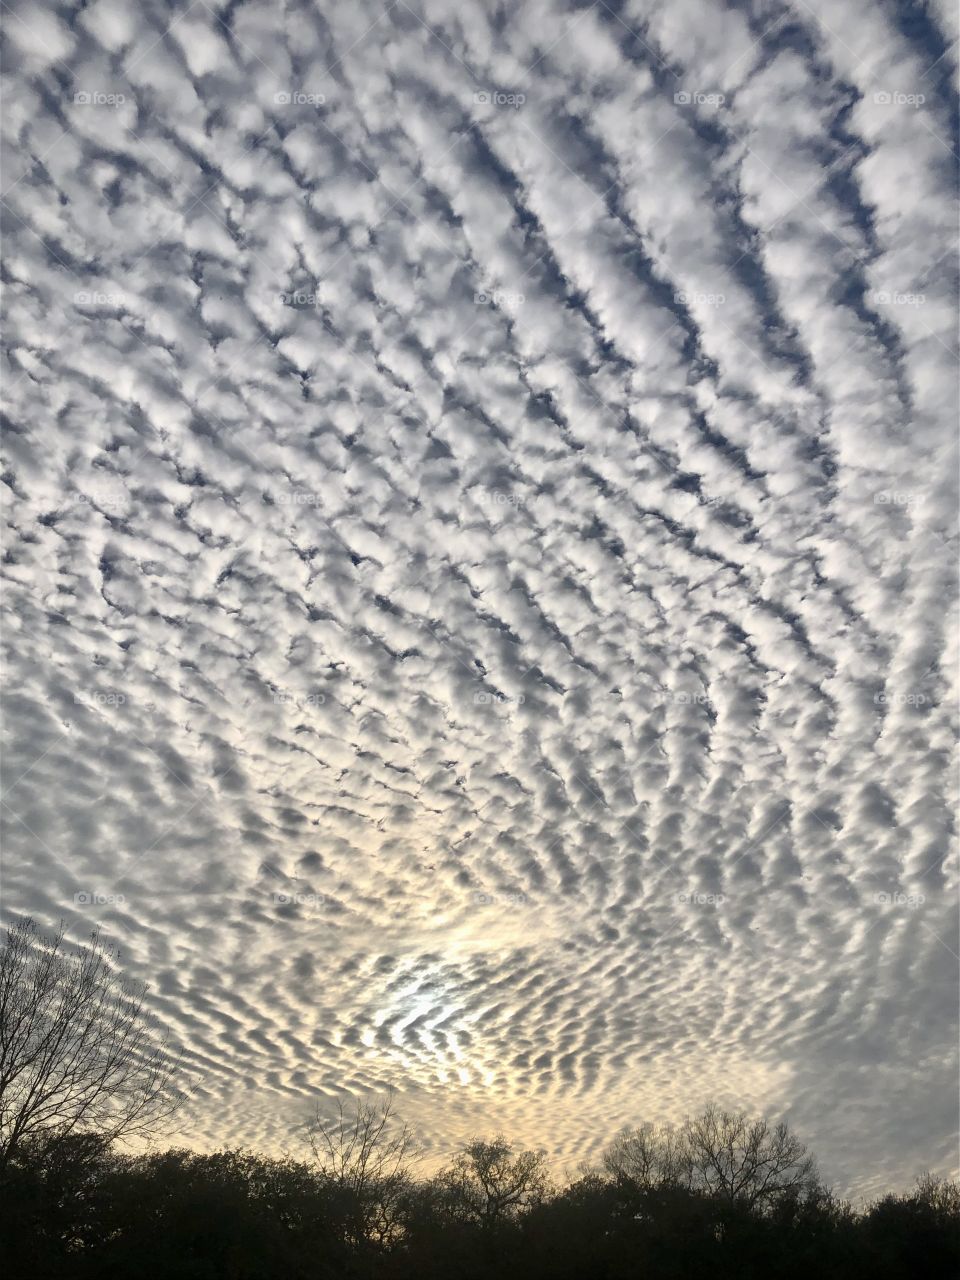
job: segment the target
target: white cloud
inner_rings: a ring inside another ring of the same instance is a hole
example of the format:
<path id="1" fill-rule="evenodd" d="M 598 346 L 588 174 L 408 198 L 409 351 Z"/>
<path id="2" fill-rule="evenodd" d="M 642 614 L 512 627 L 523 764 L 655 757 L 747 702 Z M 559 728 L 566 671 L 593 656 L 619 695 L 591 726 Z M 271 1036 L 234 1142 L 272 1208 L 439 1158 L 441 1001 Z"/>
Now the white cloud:
<path id="1" fill-rule="evenodd" d="M 7 96 L 6 563 L 8 604 L 7 905 L 82 933 L 100 919 L 180 1041 L 200 1087 L 185 1133 L 191 1142 L 283 1143 L 314 1094 L 399 1086 L 406 1111 L 435 1146 L 496 1126 L 548 1145 L 561 1163 L 596 1152 L 621 1123 L 675 1115 L 714 1094 L 790 1114 L 833 1178 L 863 1192 L 950 1164 L 954 1144 L 932 1099 L 955 1075 L 955 891 L 951 809 L 955 473 L 954 242 L 949 110 L 934 59 L 953 65 L 935 26 L 909 39 L 879 7 L 850 16 L 810 1 L 771 26 L 700 5 L 524 6 L 499 27 L 482 5 L 293 7 L 124 8 L 101 1 L 70 26 L 56 5 L 24 7 L 7 25 L 18 54 Z"/>

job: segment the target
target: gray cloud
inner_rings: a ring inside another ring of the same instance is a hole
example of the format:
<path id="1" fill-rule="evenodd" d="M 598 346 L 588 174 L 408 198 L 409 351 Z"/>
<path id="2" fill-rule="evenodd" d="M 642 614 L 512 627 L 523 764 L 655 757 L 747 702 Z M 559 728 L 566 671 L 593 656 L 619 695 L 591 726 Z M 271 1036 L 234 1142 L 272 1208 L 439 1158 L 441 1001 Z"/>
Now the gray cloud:
<path id="1" fill-rule="evenodd" d="M 622 1122 L 674 1117 L 713 1095 L 789 1114 L 839 1184 L 864 1193 L 952 1163 L 957 1139 L 942 1099 L 956 1084 L 956 874 L 949 769 L 955 742 L 955 308 L 953 14 L 932 3 L 912 26 L 893 6 L 809 4 L 716 12 L 700 3 L 528 4 L 502 17 L 479 5 L 129 5 L 102 0 L 82 10 L 50 3 L 13 6 L 7 24 L 5 569 L 7 600 L 6 906 L 84 932 L 100 921 L 180 1043 L 198 1090 L 185 1129 L 188 1141 L 282 1144 L 316 1095 L 399 1086 L 404 1110 L 436 1148 L 492 1126 L 547 1143 L 559 1163 L 595 1154 Z"/>

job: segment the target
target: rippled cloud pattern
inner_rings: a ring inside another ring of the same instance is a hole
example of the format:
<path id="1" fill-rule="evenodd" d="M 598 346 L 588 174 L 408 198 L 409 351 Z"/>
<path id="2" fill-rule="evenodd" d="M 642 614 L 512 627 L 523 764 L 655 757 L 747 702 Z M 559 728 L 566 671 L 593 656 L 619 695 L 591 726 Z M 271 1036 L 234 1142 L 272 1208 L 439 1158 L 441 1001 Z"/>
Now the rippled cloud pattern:
<path id="1" fill-rule="evenodd" d="M 956 728 L 956 7 L 944 0 L 906 6 L 862 0 L 462 3 L 457 2 L 6 3 L 5 250 L 6 906 L 83 935 L 99 923 L 179 1044 L 194 1088 L 183 1140 L 283 1146 L 316 1100 L 397 1086 L 399 1107 L 438 1154 L 477 1130 L 546 1144 L 559 1168 L 596 1155 L 621 1123 L 674 1118 L 712 1096 L 787 1115 L 839 1185 L 866 1193 L 951 1164 L 956 1152 L 957 877 L 952 825 Z"/>

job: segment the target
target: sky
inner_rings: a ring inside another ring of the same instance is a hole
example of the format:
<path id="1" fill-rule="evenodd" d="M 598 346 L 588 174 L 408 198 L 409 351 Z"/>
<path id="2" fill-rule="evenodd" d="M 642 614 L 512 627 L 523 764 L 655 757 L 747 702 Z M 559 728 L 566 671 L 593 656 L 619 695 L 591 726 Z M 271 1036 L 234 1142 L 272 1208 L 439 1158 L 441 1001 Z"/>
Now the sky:
<path id="1" fill-rule="evenodd" d="M 838 1188 L 863 1196 L 957 1164 L 956 567 L 956 7 L 947 0 L 901 5 L 863 0 L 464 3 L 451 0 L 5 3 L 4 243 L 5 909 L 83 938 L 98 925 L 182 1054 L 191 1096 L 175 1138 L 202 1149 L 225 1143 L 295 1151 L 310 1110 L 395 1087 L 398 1107 L 436 1157 L 494 1130 L 545 1149 L 558 1170 L 596 1157 L 623 1124 L 677 1120 L 712 1098 L 789 1120 Z"/>

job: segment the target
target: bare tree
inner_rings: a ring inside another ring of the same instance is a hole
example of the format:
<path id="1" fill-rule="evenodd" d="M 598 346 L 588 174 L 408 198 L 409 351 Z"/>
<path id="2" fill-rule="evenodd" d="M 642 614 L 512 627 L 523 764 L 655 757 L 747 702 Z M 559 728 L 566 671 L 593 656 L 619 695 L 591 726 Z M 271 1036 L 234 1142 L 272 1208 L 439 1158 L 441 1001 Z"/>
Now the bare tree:
<path id="1" fill-rule="evenodd" d="M 928 1206 L 935 1212 L 960 1223 L 960 1182 L 943 1178 L 926 1171 L 917 1177 L 916 1186 L 911 1198 L 917 1203 Z"/>
<path id="2" fill-rule="evenodd" d="M 701 1114 L 687 1119 L 678 1127 L 648 1125 L 620 1133 L 602 1160 L 608 1176 L 629 1181 L 646 1190 L 673 1187 L 699 1191 L 752 1208 L 766 1208 L 790 1196 L 813 1193 L 820 1185 L 818 1172 L 803 1143 L 790 1133 L 785 1123 L 773 1124 L 765 1118 L 752 1118 L 744 1111 L 727 1111 L 712 1103 Z"/>
<path id="3" fill-rule="evenodd" d="M 67 951 L 62 927 L 52 938 L 40 934 L 32 920 L 23 919 L 10 927 L 0 953 L 0 1172 L 29 1143 L 34 1150 L 46 1140 L 81 1133 L 95 1134 L 104 1142 L 154 1133 L 183 1098 L 173 1085 L 176 1064 L 150 1032 L 143 1010 L 144 987 L 127 989 L 115 971 L 114 958 L 94 932 L 89 946 Z"/>
<path id="4" fill-rule="evenodd" d="M 690 1188 L 693 1178 L 693 1167 L 689 1147 L 683 1130 L 667 1125 L 646 1124 L 641 1127 L 620 1132 L 604 1154 L 602 1163 L 605 1172 L 617 1181 L 628 1180 L 644 1190 L 657 1190 L 667 1187 Z"/>
<path id="5" fill-rule="evenodd" d="M 492 1141 L 472 1140 L 449 1168 L 439 1174 L 435 1182 L 454 1213 L 485 1225 L 492 1225 L 542 1201 L 549 1194 L 550 1184 L 543 1151 L 521 1151 L 515 1154 L 511 1144 L 499 1133 Z"/>
<path id="6" fill-rule="evenodd" d="M 309 1141 L 315 1163 L 322 1177 L 345 1194 L 351 1234 L 356 1244 L 366 1240 L 388 1243 L 396 1236 L 404 1194 L 409 1185 L 411 1166 L 421 1157 L 413 1132 L 395 1116 L 394 1094 L 391 1090 L 385 1097 L 371 1102 L 359 1100 L 348 1105 L 338 1100 L 337 1118 L 332 1121 L 324 1120 L 319 1107 L 309 1129 Z"/>
<path id="7" fill-rule="evenodd" d="M 731 1202 L 741 1202 L 751 1208 L 766 1207 L 786 1197 L 813 1191 L 820 1183 L 815 1163 L 802 1142 L 790 1133 L 785 1122 L 774 1124 L 762 1117 L 751 1119 L 745 1111 L 727 1111 L 712 1103 L 701 1115 L 685 1121 L 683 1128 L 694 1170 L 694 1186 Z"/>

